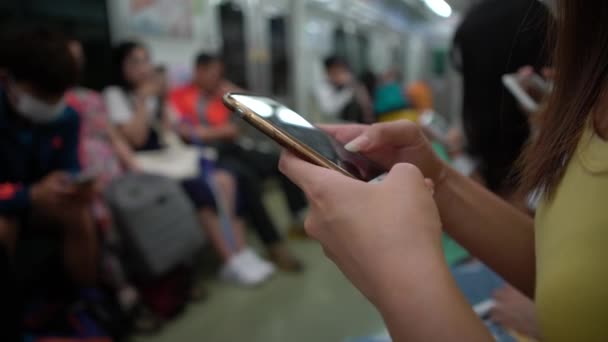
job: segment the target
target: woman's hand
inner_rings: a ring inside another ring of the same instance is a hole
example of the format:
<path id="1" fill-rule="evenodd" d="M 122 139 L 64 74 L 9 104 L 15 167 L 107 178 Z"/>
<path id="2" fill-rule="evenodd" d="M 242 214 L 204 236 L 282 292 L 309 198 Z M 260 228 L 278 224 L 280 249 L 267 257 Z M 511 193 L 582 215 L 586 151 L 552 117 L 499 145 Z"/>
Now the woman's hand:
<path id="1" fill-rule="evenodd" d="M 387 169 L 391 169 L 396 163 L 410 163 L 416 165 L 426 177 L 437 183 L 441 182 L 442 176 L 447 166 L 437 157 L 428 141 L 419 126 L 412 122 L 403 120 L 393 122 L 375 124 L 370 126 L 362 125 L 329 125 L 321 127 L 345 145 L 347 150 L 361 153 L 372 159 Z"/>
<path id="2" fill-rule="evenodd" d="M 419 170 L 411 164 L 396 164 L 381 183 L 369 184 L 344 176 L 337 172 L 310 164 L 286 152 L 280 160 L 280 170 L 302 189 L 309 199 L 310 209 L 305 225 L 308 234 L 321 243 L 325 252 L 338 266 L 357 288 L 377 306 L 390 299 L 383 296 L 395 291 L 395 274 L 404 270 L 414 283 L 421 274 L 415 271 L 415 264 L 422 260 L 437 264 L 443 262 L 441 247 L 441 222 L 432 195 L 432 191 Z M 408 290 L 400 287 L 399 291 Z"/>

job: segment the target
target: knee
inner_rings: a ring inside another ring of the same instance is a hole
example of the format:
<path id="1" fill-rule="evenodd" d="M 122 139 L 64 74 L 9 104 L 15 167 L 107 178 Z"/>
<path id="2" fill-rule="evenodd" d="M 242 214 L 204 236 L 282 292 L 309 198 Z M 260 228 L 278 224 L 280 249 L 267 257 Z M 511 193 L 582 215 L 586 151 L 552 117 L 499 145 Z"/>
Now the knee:
<path id="1" fill-rule="evenodd" d="M 14 246 L 16 242 L 17 230 L 17 224 L 15 220 L 0 216 L 0 244 L 10 249 Z"/>
<path id="2" fill-rule="evenodd" d="M 236 189 L 236 181 L 234 177 L 229 173 L 225 171 L 217 171 L 213 176 L 214 181 L 215 181 L 219 188 L 225 191 L 230 193 L 234 193 Z"/>

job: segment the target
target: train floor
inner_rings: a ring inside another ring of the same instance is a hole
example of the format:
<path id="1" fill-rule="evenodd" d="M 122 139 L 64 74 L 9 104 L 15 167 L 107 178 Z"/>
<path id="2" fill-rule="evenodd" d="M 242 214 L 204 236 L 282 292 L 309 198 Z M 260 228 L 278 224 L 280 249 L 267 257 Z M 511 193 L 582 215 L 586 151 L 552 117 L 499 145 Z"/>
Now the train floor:
<path id="1" fill-rule="evenodd" d="M 281 272 L 277 272 L 273 278 L 258 288 L 248 289 L 227 285 L 214 277 L 203 279 L 210 296 L 200 303 L 191 303 L 183 314 L 174 320 L 166 324 L 158 334 L 150 336 L 137 336 L 132 340 L 139 342 L 205 341 L 220 342 L 248 341 L 273 342 L 345 341 L 352 337 L 372 335 L 383 331 L 383 323 L 378 313 L 347 281 L 337 269 L 324 255 L 318 244 L 309 240 L 289 240 L 289 247 L 305 264 L 306 268 L 304 272 L 295 275 Z M 266 201 L 272 209 L 275 220 L 282 227 L 288 226 L 288 221 L 284 214 L 286 211 L 277 193 L 271 191 Z M 256 239 L 252 235 L 249 240 Z"/>

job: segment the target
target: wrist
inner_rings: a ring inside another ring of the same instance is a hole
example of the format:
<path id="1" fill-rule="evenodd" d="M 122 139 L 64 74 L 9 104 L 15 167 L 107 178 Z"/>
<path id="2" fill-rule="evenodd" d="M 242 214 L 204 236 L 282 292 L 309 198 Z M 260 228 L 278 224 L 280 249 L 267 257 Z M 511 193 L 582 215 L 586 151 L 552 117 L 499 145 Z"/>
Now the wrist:
<path id="1" fill-rule="evenodd" d="M 402 309 L 404 305 L 408 305 L 407 300 L 417 297 L 426 288 L 431 284 L 435 283 L 444 277 L 446 273 L 449 275 L 449 270 L 445 262 L 440 242 L 438 241 L 430 244 L 419 244 L 405 248 L 409 251 L 394 259 L 394 262 L 385 263 L 380 273 L 375 276 L 374 290 L 369 299 L 380 311 L 383 315 Z"/>
<path id="2" fill-rule="evenodd" d="M 432 177 L 434 188 L 434 192 L 435 196 L 437 196 L 453 176 L 454 176 L 453 171 L 450 166 L 445 163 L 441 160 L 441 166 L 435 174 L 433 178 Z"/>

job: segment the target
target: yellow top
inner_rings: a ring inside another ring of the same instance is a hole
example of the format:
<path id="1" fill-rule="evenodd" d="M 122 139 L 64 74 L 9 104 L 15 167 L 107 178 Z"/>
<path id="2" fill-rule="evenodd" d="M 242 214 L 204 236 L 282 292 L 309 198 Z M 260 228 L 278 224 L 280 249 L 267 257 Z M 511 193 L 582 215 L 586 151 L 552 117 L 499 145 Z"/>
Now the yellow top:
<path id="1" fill-rule="evenodd" d="M 608 341 L 608 143 L 588 129 L 583 135 L 552 201 L 542 204 L 537 212 L 536 223 L 536 268 L 537 272 L 536 299 L 543 341 Z"/>

